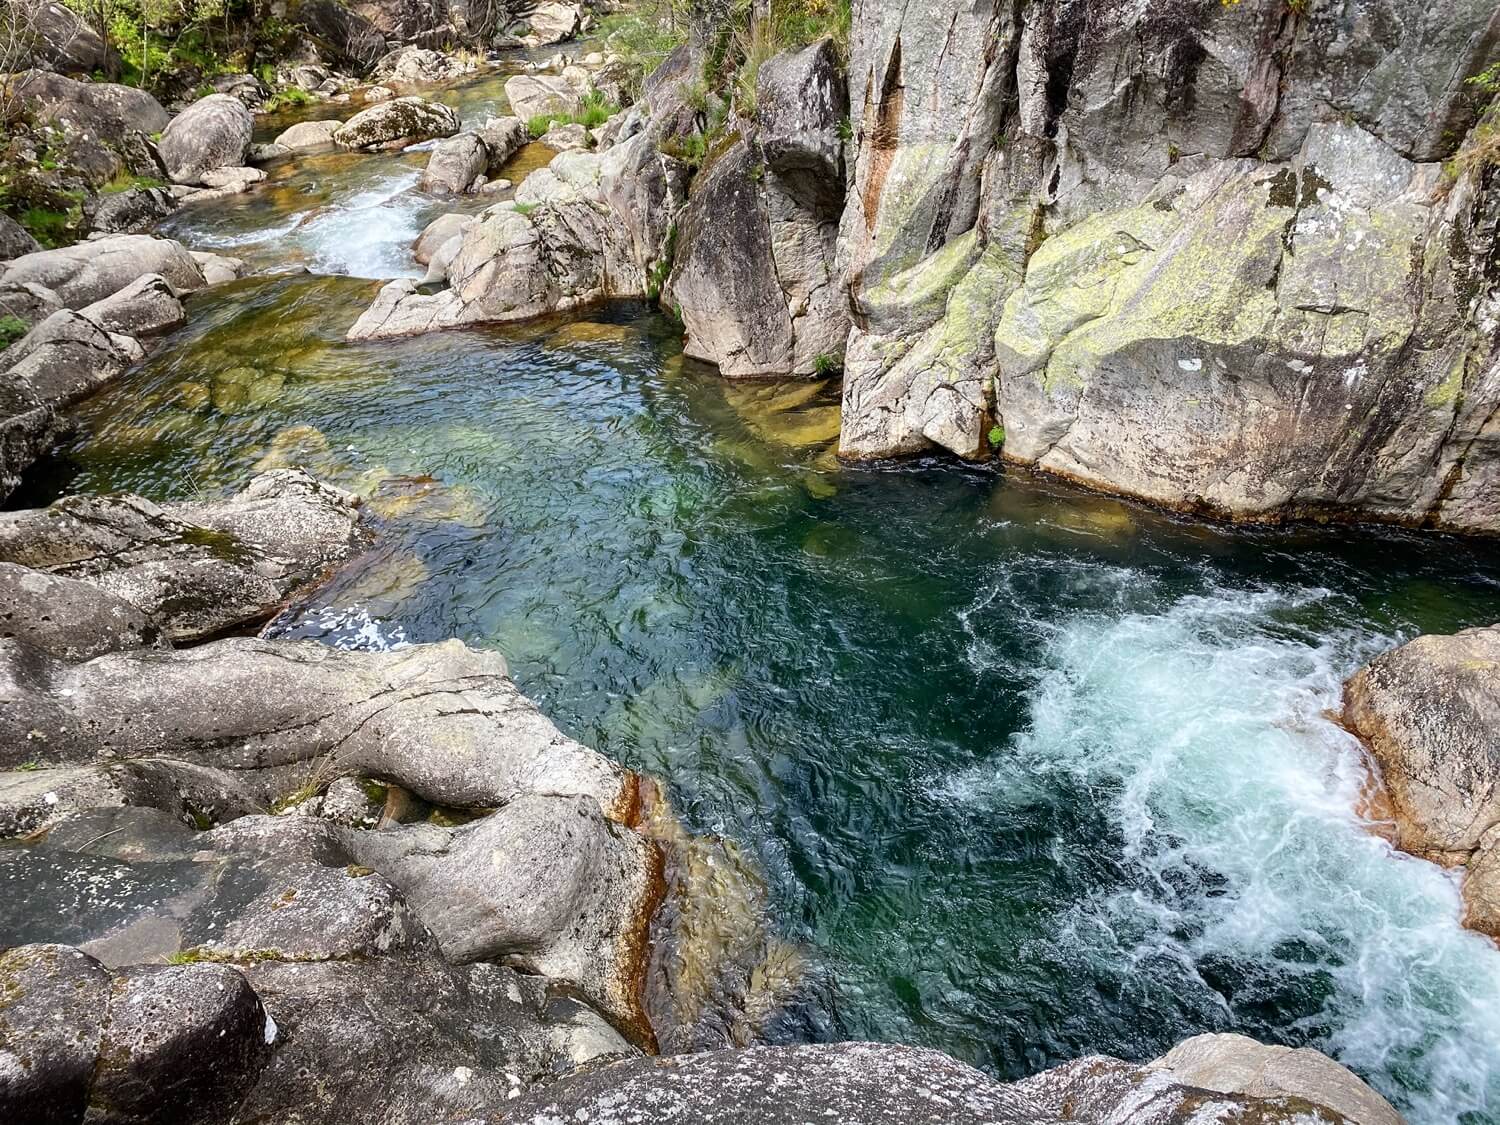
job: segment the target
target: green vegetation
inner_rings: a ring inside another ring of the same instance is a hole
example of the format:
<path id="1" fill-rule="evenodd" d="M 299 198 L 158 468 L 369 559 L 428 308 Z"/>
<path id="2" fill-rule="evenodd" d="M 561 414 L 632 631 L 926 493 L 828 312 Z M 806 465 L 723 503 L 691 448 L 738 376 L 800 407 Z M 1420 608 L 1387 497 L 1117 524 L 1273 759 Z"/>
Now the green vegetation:
<path id="1" fill-rule="evenodd" d="M 839 360 L 834 356 L 827 353 L 820 353 L 814 358 L 813 367 L 815 374 L 821 377 L 830 376 L 840 370 L 841 365 Z"/>
<path id="2" fill-rule="evenodd" d="M 0 316 L 0 351 L 4 350 L 27 333 L 28 329 L 26 322 L 13 315 Z M 33 760 L 21 764 L 18 768 L 24 770 L 34 770 L 40 768 L 40 762 Z"/>
<path id="3" fill-rule="evenodd" d="M 600 91 L 590 90 L 583 97 L 579 112 L 567 114 L 547 114 L 532 116 L 527 123 L 527 130 L 534 140 L 546 134 L 553 126 L 579 124 L 591 129 L 598 127 L 619 111 L 619 107 L 607 99 Z"/>
<path id="4" fill-rule="evenodd" d="M 181 965 L 197 963 L 206 960 L 204 952 L 199 946 L 181 950 L 168 955 L 167 963 L 171 965 Z"/>
<path id="5" fill-rule="evenodd" d="M 122 169 L 114 178 L 100 188 L 100 194 L 115 194 L 138 188 L 160 188 L 168 186 L 164 180 L 148 177 L 138 176 L 126 170 Z"/>
<path id="6" fill-rule="evenodd" d="M 64 192 L 72 201 L 67 210 L 38 206 L 24 208 L 17 217 L 22 226 L 45 248 L 55 248 L 70 244 L 76 240 L 82 220 L 82 206 L 83 196 L 81 192 Z"/>
<path id="7" fill-rule="evenodd" d="M 4 346 L 7 346 L 26 332 L 26 325 L 16 317 L 8 316 L 0 319 L 0 334 L 5 334 Z M 21 771 L 35 771 L 42 768 L 42 763 L 37 759 L 33 758 L 19 764 L 16 768 Z M 10 336 L 10 325 L 16 325 L 20 326 L 20 332 Z"/>
<path id="8" fill-rule="evenodd" d="M 686 41 L 688 36 L 687 4 L 670 0 L 646 0 L 630 10 L 605 17 L 599 24 L 600 36 L 609 50 L 618 55 L 629 72 L 634 92 L 638 94 L 643 80 L 659 66 L 671 52 Z"/>
<path id="9" fill-rule="evenodd" d="M 275 91 L 266 101 L 263 108 L 268 112 L 274 112 L 289 108 L 302 106 L 312 103 L 313 97 L 309 92 L 298 87 L 290 86 Z"/>
<path id="10" fill-rule="evenodd" d="M 997 448 L 1003 445 L 1005 437 L 1004 427 L 999 424 L 995 424 L 988 432 L 987 437 L 990 445 Z"/>
<path id="11" fill-rule="evenodd" d="M 647 280 L 647 296 L 650 301 L 655 302 L 659 298 L 674 261 L 678 232 L 675 222 L 670 225 L 661 256 L 653 266 Z"/>
<path id="12" fill-rule="evenodd" d="M 535 211 L 540 204 L 534 203 L 529 203 L 515 202 L 513 206 L 514 211 L 519 214 L 525 216 L 529 215 Z"/>

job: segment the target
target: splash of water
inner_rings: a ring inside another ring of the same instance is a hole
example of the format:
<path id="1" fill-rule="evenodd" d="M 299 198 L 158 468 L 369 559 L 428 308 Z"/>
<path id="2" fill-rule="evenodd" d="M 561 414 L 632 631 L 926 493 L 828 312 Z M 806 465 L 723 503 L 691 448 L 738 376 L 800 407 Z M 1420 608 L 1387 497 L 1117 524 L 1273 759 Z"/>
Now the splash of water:
<path id="1" fill-rule="evenodd" d="M 981 677 L 994 671 L 999 649 L 984 638 L 998 620 L 1036 632 L 1042 661 L 1029 694 L 1030 725 L 995 759 L 943 779 L 940 796 L 987 818 L 1002 818 L 1051 791 L 1089 794 L 1101 804 L 1117 838 L 1119 875 L 1055 918 L 1053 940 L 1086 965 L 1128 967 L 1163 988 L 1198 989 L 1222 1012 L 1222 1024 L 1318 1046 L 1362 1074 L 1405 1110 L 1414 1125 L 1484 1122 L 1500 1104 L 1500 950 L 1462 927 L 1456 879 L 1429 863 L 1403 856 L 1365 829 L 1353 812 L 1365 774 L 1359 745 L 1327 716 L 1338 705 L 1341 681 L 1359 662 L 1396 642 L 1337 619 L 1339 598 L 1327 590 L 1214 589 L 1145 608 L 1152 586 L 1139 570 L 1092 567 L 1078 575 L 1096 609 L 1068 609 L 1050 618 L 1000 582 L 983 593 L 960 617 L 970 637 L 968 660 Z M 1258 1012 L 1288 1007 L 1302 1012 L 1289 1027 L 1256 1026 Z"/>

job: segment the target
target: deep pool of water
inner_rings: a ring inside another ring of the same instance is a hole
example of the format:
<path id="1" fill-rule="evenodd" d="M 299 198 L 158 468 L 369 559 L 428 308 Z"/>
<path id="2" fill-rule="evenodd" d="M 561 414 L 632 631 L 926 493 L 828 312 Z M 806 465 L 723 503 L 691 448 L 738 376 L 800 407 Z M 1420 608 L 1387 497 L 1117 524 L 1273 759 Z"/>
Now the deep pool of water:
<path id="1" fill-rule="evenodd" d="M 79 410 L 80 436 L 32 479 L 28 504 L 71 490 L 131 489 L 160 500 L 231 491 L 260 466 L 300 464 L 368 495 L 380 545 L 282 628 L 354 648 L 456 637 L 506 653 L 521 684 L 570 735 L 665 779 L 690 826 L 739 840 L 767 873 L 779 931 L 807 948 L 818 986 L 781 1033 L 931 1043 L 1007 1078 L 1089 1051 L 1144 1059 L 1205 1028 L 1321 1047 L 1367 1076 L 1420 1123 L 1493 1121 L 1500 1112 L 1500 950 L 1459 927 L 1456 883 L 1437 867 L 1399 856 L 1357 821 L 1358 748 L 1326 715 L 1353 667 L 1406 636 L 1500 620 L 1500 559 L 1488 545 L 1352 529 L 1257 532 L 1208 527 L 1010 474 L 928 462 L 886 472 L 840 469 L 832 457 L 838 389 L 827 384 L 733 386 L 681 360 L 674 326 L 637 305 L 530 326 L 350 346 L 341 337 L 377 286 L 349 278 L 283 277 L 241 282 L 191 300 L 190 322 L 138 371 Z"/>

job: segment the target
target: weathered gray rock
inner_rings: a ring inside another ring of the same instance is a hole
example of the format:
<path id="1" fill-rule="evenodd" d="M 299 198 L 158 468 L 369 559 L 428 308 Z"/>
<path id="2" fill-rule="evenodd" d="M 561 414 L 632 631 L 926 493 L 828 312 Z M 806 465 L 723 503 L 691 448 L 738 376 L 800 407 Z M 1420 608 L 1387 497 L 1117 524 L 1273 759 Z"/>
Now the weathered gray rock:
<path id="1" fill-rule="evenodd" d="M 189 1125 L 223 1121 L 225 1104 L 234 1104 L 254 1085 L 271 1052 L 278 1031 L 256 993 L 240 972 L 225 965 L 194 964 L 177 966 L 137 966 L 113 974 L 110 1001 L 90 1093 L 93 1121 L 126 1122 L 159 1119 L 163 1106 L 171 1106 L 173 1117 Z"/>
<path id="2" fill-rule="evenodd" d="M 1183 1041 L 1148 1066 L 1184 1085 L 1223 1094 L 1244 1094 L 1259 1098 L 1292 1097 L 1333 1109 L 1354 1125 L 1404 1125 L 1401 1115 L 1382 1097 L 1348 1070 L 1321 1052 L 1311 1049 L 1266 1045 L 1240 1034 L 1203 1034 Z"/>
<path id="3" fill-rule="evenodd" d="M 0 952 L 0 993 L 6 997 L 0 1013 L 0 1110 L 9 1121 L 74 1122 L 83 1120 L 101 1037 L 100 1014 L 107 1009 L 110 996 L 110 975 L 97 961 L 66 945 L 25 945 Z"/>
<path id="4" fill-rule="evenodd" d="M 246 263 L 241 259 L 207 252 L 191 251 L 190 256 L 203 273 L 206 285 L 211 286 L 222 284 L 238 279 L 246 271 Z"/>
<path id="5" fill-rule="evenodd" d="M 0 212 L 0 261 L 7 261 L 41 249 L 39 243 L 16 220 Z"/>
<path id="6" fill-rule="evenodd" d="M 944 448 L 965 457 L 988 457 L 999 443 L 1006 458 L 1179 508 L 1261 519 L 1350 513 L 1471 530 L 1500 523 L 1488 486 L 1497 353 L 1484 255 L 1500 214 L 1494 189 L 1461 170 L 1450 192 L 1435 191 L 1439 160 L 1461 146 L 1480 106 L 1463 91 L 1464 79 L 1500 55 L 1493 10 L 1467 3 L 1375 5 L 1358 0 L 1288 26 L 1271 0 L 1184 10 L 1168 4 L 1048 6 L 1048 19 L 986 4 L 942 28 L 915 11 L 856 23 L 850 71 L 856 154 L 840 242 L 854 320 L 846 356 L 841 454 L 860 460 Z M 1424 61 L 1441 40 L 1443 63 Z"/>
<path id="7" fill-rule="evenodd" d="M 676 258 L 663 301 L 680 312 L 686 330 L 685 353 L 716 364 L 726 377 L 827 374 L 841 365 L 849 324 L 836 264 L 838 219 L 843 203 L 844 180 L 839 130 L 846 117 L 845 84 L 833 43 L 828 41 L 766 61 L 758 71 L 754 140 L 734 145 L 699 176 L 679 223 Z"/>
<path id="8" fill-rule="evenodd" d="M 476 131 L 487 146 L 488 158 L 487 173 L 494 176 L 531 139 L 524 122 L 517 117 L 511 116 L 496 117 L 490 116 Z"/>
<path id="9" fill-rule="evenodd" d="M 232 96 L 239 100 L 249 109 L 254 110 L 261 106 L 271 95 L 271 91 L 257 76 L 246 73 L 219 75 L 212 79 L 211 86 L 216 93 Z"/>
<path id="10" fill-rule="evenodd" d="M 65 307 L 58 295 L 45 286 L 34 282 L 28 282 L 15 285 L 0 285 L 0 315 L 14 316 L 30 327 L 35 325 Z"/>
<path id="11" fill-rule="evenodd" d="M 0 355 L 5 381 L 17 390 L 24 388 L 27 398 L 52 410 L 73 404 L 112 381 L 144 355 L 140 345 L 133 338 L 108 331 L 80 312 L 63 309 L 46 318 Z M 23 401 L 21 411 L 28 409 Z"/>
<path id="12" fill-rule="evenodd" d="M 564 125 L 554 124 L 540 139 L 541 143 L 557 151 L 566 151 L 585 150 L 590 147 L 589 134 L 585 126 L 578 123 Z"/>
<path id="13" fill-rule="evenodd" d="M 244 165 L 251 141 L 254 120 L 242 101 L 228 94 L 213 94 L 199 100 L 172 119 L 163 132 L 158 148 L 168 174 L 173 182 L 183 184 L 206 184 L 205 175 L 218 169 Z"/>
<path id="14" fill-rule="evenodd" d="M 420 182 L 421 190 L 443 195 L 468 193 L 484 182 L 489 162 L 488 148 L 477 133 L 465 131 L 439 142 L 432 152 Z"/>
<path id="15" fill-rule="evenodd" d="M 414 258 L 417 262 L 424 265 L 428 264 L 439 249 L 452 238 L 460 234 L 463 228 L 469 221 L 471 216 L 456 212 L 442 215 L 435 219 L 424 228 L 413 247 Z"/>
<path id="16" fill-rule="evenodd" d="M 425 840 L 409 854 L 383 859 L 373 848 L 377 839 L 351 837 L 357 855 L 391 879 L 435 933 L 446 957 L 451 961 L 499 960 L 572 985 L 598 1009 L 639 1041 L 649 1041 L 651 1032 L 640 1002 L 639 983 L 644 976 L 649 922 L 657 904 L 662 862 L 653 845 L 634 832 L 623 831 L 604 816 L 596 799 L 535 793 L 520 796 L 471 827 L 452 833 L 446 841 Z"/>
<path id="17" fill-rule="evenodd" d="M 581 95 L 572 85 L 560 77 L 545 75 L 516 75 L 506 80 L 505 91 L 513 115 L 524 121 L 543 115 L 565 115 L 579 112 L 582 105 Z"/>
<path id="18" fill-rule="evenodd" d="M 78 309 L 108 297 L 146 274 L 161 274 L 177 293 L 200 289 L 206 284 L 202 271 L 180 243 L 147 235 L 123 234 L 89 240 L 72 246 L 26 254 L 8 263 L 0 274 L 0 288 L 36 283 L 52 290 L 68 308 Z"/>
<path id="19" fill-rule="evenodd" d="M 304 121 L 290 127 L 277 136 L 274 143 L 293 152 L 304 152 L 334 146 L 334 135 L 344 122 L 337 120 Z"/>
<path id="20" fill-rule="evenodd" d="M 489 208 L 463 229 L 460 249 L 446 265 L 450 288 L 429 296 L 405 279 L 388 284 L 348 333 L 350 340 L 413 334 L 466 323 L 518 320 L 616 297 L 647 296 L 665 269 L 672 218 L 681 203 L 685 173 L 681 166 L 658 152 L 644 133 L 604 153 L 562 152 L 545 168 L 531 174 L 516 192 L 514 201 L 529 208 L 523 212 L 507 201 Z"/>
<path id="21" fill-rule="evenodd" d="M 449 137 L 459 131 L 458 114 L 448 106 L 414 97 L 404 97 L 375 105 L 361 111 L 338 128 L 332 135 L 335 145 L 350 149 L 393 148 L 438 137 Z"/>
<path id="22" fill-rule="evenodd" d="M 92 207 L 84 208 L 90 232 L 111 234 L 118 233 L 139 233 L 145 231 L 170 214 L 177 206 L 176 198 L 170 192 L 160 188 L 146 188 L 134 187 L 121 192 L 97 196 Z"/>
<path id="23" fill-rule="evenodd" d="M 289 147 L 274 143 L 252 143 L 246 157 L 247 161 L 252 165 L 258 165 L 270 163 L 292 154 L 294 150 Z"/>
<path id="24" fill-rule="evenodd" d="M 28 41 L 16 45 L 23 50 L 23 56 L 16 60 L 17 68 L 34 67 L 66 74 L 88 75 L 100 70 L 108 70 L 117 58 L 100 37 L 87 23 L 63 4 L 49 0 L 32 9 L 31 35 Z"/>
<path id="25" fill-rule="evenodd" d="M 1366 742 L 1376 763 L 1393 818 L 1397 846 L 1445 865 L 1468 865 L 1463 884 L 1467 925 L 1500 936 L 1500 755 L 1500 627 L 1493 626 L 1446 636 L 1422 636 L 1364 665 L 1345 685 L 1344 724 Z"/>
<path id="26" fill-rule="evenodd" d="M 72 80 L 59 74 L 31 71 L 19 74 L 12 79 L 29 108 L 40 120 L 61 125 L 72 133 L 93 138 L 111 146 L 119 146 L 131 132 L 151 135 L 168 127 L 170 116 L 157 100 L 144 90 L 115 83 Z"/>
<path id="27" fill-rule="evenodd" d="M 147 613 L 128 601 L 81 580 L 69 578 L 10 563 L 0 562 L 0 638 L 16 638 L 31 648 L 61 661 L 84 661 L 104 653 L 164 645 L 163 632 Z"/>
<path id="28" fill-rule="evenodd" d="M 5 675 L 15 683 L 13 701 L 1 718 L 5 763 L 14 766 L 39 752 L 50 766 L 85 766 L 106 751 L 113 760 L 171 761 L 206 770 L 226 792 L 246 788 L 268 802 L 295 790 L 305 781 L 312 763 L 338 752 L 319 767 L 329 778 L 351 772 L 384 778 L 433 803 L 460 808 L 493 808 L 531 791 L 589 796 L 613 819 L 627 820 L 634 803 L 634 777 L 564 736 L 516 691 L 499 656 L 470 651 L 457 641 L 380 653 L 338 652 L 317 644 L 230 639 L 179 652 L 116 652 L 79 665 L 53 663 L 5 641 Z M 89 787 L 116 791 L 131 781 L 85 772 L 54 781 L 52 769 L 0 776 L 0 830 L 53 823 L 78 809 L 113 803 L 95 798 Z"/>
<path id="29" fill-rule="evenodd" d="M 583 13 L 578 4 L 559 0 L 543 0 L 533 6 L 526 18 L 529 39 L 540 45 L 549 45 L 572 39 L 582 29 Z"/>
<path id="30" fill-rule="evenodd" d="M 348 556 L 358 541 L 356 499 L 344 491 L 320 484 L 300 470 L 277 470 L 257 476 L 242 492 L 225 500 L 160 506 L 135 496 L 79 496 L 64 498 L 48 508 L 0 514 L 0 560 L 88 582 L 138 607 L 173 640 L 196 640 L 234 626 L 264 620 L 283 605 L 295 590 L 323 575 L 332 564 Z"/>
<path id="31" fill-rule="evenodd" d="M 252 185 L 266 179 L 266 173 L 259 169 L 246 166 L 231 166 L 212 170 L 203 174 L 201 181 L 205 187 L 215 189 L 230 189 L 237 192 L 242 192 Z"/>
<path id="32" fill-rule="evenodd" d="M 377 62 L 371 74 L 372 79 L 379 82 L 414 83 L 432 83 L 445 81 L 460 77 L 474 69 L 473 64 L 441 52 L 408 44 L 389 52 Z"/>
<path id="33" fill-rule="evenodd" d="M 165 279 L 160 274 L 146 274 L 124 288 L 82 309 L 80 313 L 108 332 L 139 338 L 161 334 L 185 323 L 186 315 L 182 304 Z"/>

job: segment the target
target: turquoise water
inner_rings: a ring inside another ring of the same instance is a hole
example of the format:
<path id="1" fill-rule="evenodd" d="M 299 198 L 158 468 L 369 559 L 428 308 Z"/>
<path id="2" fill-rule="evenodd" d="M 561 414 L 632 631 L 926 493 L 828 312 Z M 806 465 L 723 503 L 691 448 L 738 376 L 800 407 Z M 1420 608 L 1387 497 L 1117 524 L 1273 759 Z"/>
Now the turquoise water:
<path id="1" fill-rule="evenodd" d="M 192 300 L 189 323 L 135 375 L 83 406 L 78 438 L 34 479 L 27 503 L 67 490 L 131 489 L 159 499 L 230 491 L 259 466 L 297 463 L 363 492 L 381 529 L 377 547 L 282 626 L 283 633 L 361 648 L 455 637 L 506 652 L 519 682 L 568 733 L 666 781 L 689 826 L 739 840 L 767 874 L 779 931 L 808 950 L 813 987 L 775 1026 L 778 1037 L 857 1037 L 933 1044 L 1008 1078 L 1090 1051 L 1146 1060 L 1186 1035 L 1212 1028 L 1325 1049 L 1367 1076 L 1420 1123 L 1494 1121 L 1500 1114 L 1500 950 L 1458 926 L 1457 886 L 1445 872 L 1394 853 L 1353 815 L 1362 775 L 1356 746 L 1326 715 L 1351 669 L 1405 636 L 1500 620 L 1500 561 L 1493 547 L 1381 530 L 1238 531 L 1195 524 L 1024 477 L 933 462 L 884 471 L 840 469 L 832 457 L 838 389 L 832 385 L 732 386 L 680 359 L 674 326 L 634 304 L 575 320 L 351 346 L 341 338 L 376 286 L 344 277 L 252 280 Z"/>

